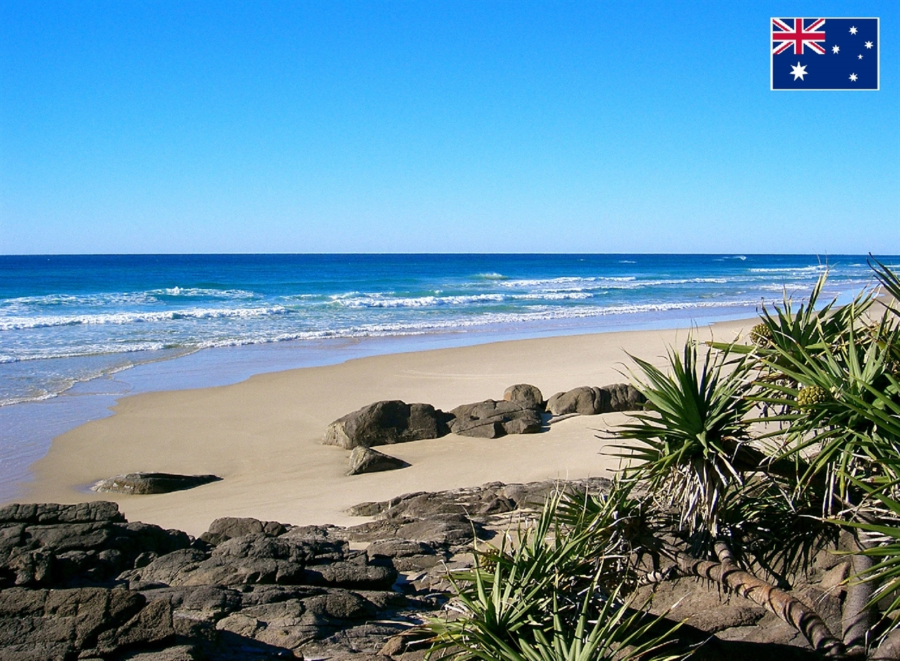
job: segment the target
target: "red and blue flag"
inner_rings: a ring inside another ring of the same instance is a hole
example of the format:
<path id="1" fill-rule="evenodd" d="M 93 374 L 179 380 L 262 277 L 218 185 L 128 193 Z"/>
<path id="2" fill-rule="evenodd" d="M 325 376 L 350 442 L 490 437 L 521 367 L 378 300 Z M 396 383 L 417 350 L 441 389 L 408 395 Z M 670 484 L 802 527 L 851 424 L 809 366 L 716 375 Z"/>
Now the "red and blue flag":
<path id="1" fill-rule="evenodd" d="M 880 27 L 878 18 L 771 18 L 771 90 L 879 90 L 879 69 Z"/>

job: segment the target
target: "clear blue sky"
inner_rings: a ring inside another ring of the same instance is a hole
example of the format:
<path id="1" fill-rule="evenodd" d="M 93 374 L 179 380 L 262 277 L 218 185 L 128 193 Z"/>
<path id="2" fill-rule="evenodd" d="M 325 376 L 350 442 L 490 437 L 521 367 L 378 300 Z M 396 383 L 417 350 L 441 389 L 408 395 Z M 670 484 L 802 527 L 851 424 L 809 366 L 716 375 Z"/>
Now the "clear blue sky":
<path id="1" fill-rule="evenodd" d="M 0 0 L 0 253 L 262 252 L 699 252 L 900 253 L 900 1 L 880 2 L 616 2 L 264 1 Z M 877 16 L 881 18 L 881 91 L 865 93 L 769 91 L 770 16 Z"/>

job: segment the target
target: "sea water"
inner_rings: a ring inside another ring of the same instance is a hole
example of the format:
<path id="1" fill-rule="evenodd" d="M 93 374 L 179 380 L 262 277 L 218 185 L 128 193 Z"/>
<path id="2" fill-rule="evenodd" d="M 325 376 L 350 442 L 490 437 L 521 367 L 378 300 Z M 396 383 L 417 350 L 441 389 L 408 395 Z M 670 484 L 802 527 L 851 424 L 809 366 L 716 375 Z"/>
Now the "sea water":
<path id="1" fill-rule="evenodd" d="M 0 256 L 0 500 L 15 497 L 17 484 L 28 477 L 27 465 L 44 454 L 54 436 L 90 419 L 104 416 L 117 398 L 130 393 L 226 384 L 266 371 L 339 362 L 361 356 L 527 337 L 675 326 L 753 316 L 761 306 L 779 302 L 787 295 L 801 301 L 827 269 L 827 296 L 847 297 L 874 282 L 864 256 L 710 255 L 477 255 L 204 255 Z"/>

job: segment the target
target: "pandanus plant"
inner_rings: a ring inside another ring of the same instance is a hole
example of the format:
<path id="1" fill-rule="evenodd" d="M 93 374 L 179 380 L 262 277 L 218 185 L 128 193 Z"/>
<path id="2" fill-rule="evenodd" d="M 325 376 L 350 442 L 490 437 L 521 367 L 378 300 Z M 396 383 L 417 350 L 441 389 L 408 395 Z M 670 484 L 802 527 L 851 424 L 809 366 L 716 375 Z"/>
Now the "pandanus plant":
<path id="1" fill-rule="evenodd" d="M 594 503 L 594 508 L 580 508 L 560 490 L 548 499 L 534 524 L 517 529 L 515 545 L 506 540 L 499 548 L 475 549 L 476 564 L 471 570 L 449 574 L 457 593 L 450 605 L 456 616 L 432 620 L 427 627 L 433 636 L 430 654 L 489 661 L 674 661 L 686 655 L 670 651 L 667 641 L 678 627 L 662 623 L 662 618 L 649 616 L 624 596 L 627 585 L 627 572 L 622 576 L 623 527 L 627 525 L 627 490 L 618 490 L 613 497 L 584 501 Z"/>
<path id="2" fill-rule="evenodd" d="M 623 442 L 615 451 L 628 460 L 607 494 L 555 497 L 548 501 L 533 527 L 518 531 L 517 543 L 476 552 L 476 568 L 455 576 L 457 617 L 430 623 L 434 646 L 464 658 L 518 660 L 661 659 L 678 656 L 663 643 L 673 633 L 638 611 L 625 595 L 647 568 L 639 559 L 645 552 L 668 560 L 668 571 L 703 578 L 756 602 L 796 628 L 820 654 L 832 658 L 900 659 L 900 303 L 900 278 L 887 266 L 872 258 L 871 265 L 884 291 L 894 298 L 878 308 L 872 293 L 862 293 L 850 305 L 818 304 L 826 279 L 818 281 L 807 303 L 763 310 L 749 345 L 687 343 L 681 351 L 669 350 L 663 368 L 635 357 L 634 385 L 646 398 L 645 409 L 616 431 Z M 846 586 L 841 631 L 833 632 L 811 606 L 784 589 L 784 577 L 807 566 L 816 553 L 833 546 L 840 534 L 850 538 L 851 576 Z"/>
<path id="3" fill-rule="evenodd" d="M 688 544 L 672 555 L 681 574 L 703 575 L 756 601 L 804 633 L 811 645 L 827 656 L 862 655 L 881 658 L 900 636 L 882 638 L 881 650 L 875 644 L 878 634 L 896 625 L 875 622 L 874 602 L 900 586 L 900 531 L 895 538 L 886 531 L 900 519 L 888 516 L 890 499 L 900 483 L 900 394 L 896 370 L 900 331 L 896 306 L 880 317 L 872 314 L 873 296 L 865 292 L 845 307 L 815 305 L 826 281 L 822 277 L 814 289 L 809 303 L 793 309 L 789 301 L 772 313 L 764 310 L 751 346 L 714 345 L 701 361 L 689 346 L 681 358 L 670 351 L 667 371 L 638 360 L 637 388 L 646 396 L 649 410 L 620 431 L 637 448 L 632 453 L 635 479 L 648 485 L 680 511 L 679 528 Z M 855 535 L 850 569 L 858 577 L 850 582 L 843 608 L 842 631 L 833 633 L 811 607 L 747 569 L 771 569 L 773 558 L 785 563 L 809 555 L 835 539 L 838 532 L 866 530 L 884 537 L 879 543 L 870 536 Z M 877 262 L 872 266 L 883 288 L 896 297 L 900 294 L 900 282 L 889 268 Z M 767 433 L 751 434 L 753 424 L 768 424 Z"/>

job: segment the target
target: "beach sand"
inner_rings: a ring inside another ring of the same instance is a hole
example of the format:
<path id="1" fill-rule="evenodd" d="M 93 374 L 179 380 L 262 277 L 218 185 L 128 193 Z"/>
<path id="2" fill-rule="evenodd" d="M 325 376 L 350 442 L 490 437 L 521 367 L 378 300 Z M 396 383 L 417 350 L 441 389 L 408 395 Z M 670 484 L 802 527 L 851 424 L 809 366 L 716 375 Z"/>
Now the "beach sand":
<path id="1" fill-rule="evenodd" d="M 258 375 L 232 386 L 152 393 L 122 398 L 114 408 L 114 416 L 85 424 L 55 439 L 47 456 L 32 466 L 35 478 L 18 501 L 71 503 L 92 500 L 115 500 L 130 521 L 142 521 L 199 535 L 219 516 L 246 516 L 301 525 L 331 523 L 345 526 L 363 521 L 344 512 L 358 502 L 384 500 L 407 492 L 444 490 L 495 481 L 512 482 L 605 476 L 618 465 L 618 460 L 602 451 L 611 441 L 598 439 L 597 433 L 626 419 L 626 414 L 573 417 L 554 423 L 546 433 L 490 439 L 451 436 L 378 448 L 412 464 L 400 470 L 347 477 L 348 451 L 320 443 L 328 423 L 371 402 L 390 399 L 429 403 L 444 410 L 488 398 L 501 399 L 505 388 L 516 383 L 536 384 L 547 398 L 557 392 L 585 385 L 603 385 L 627 381 L 628 353 L 659 363 L 667 345 L 680 346 L 690 333 L 688 329 L 595 334 L 512 341 L 457 348 L 369 357 L 337 365 Z M 99 479 L 136 471 L 156 471 L 189 474 L 216 474 L 224 480 L 185 491 L 158 495 L 94 494 L 87 488 Z M 733 340 L 749 321 L 721 323 L 695 331 L 697 339 Z"/>

